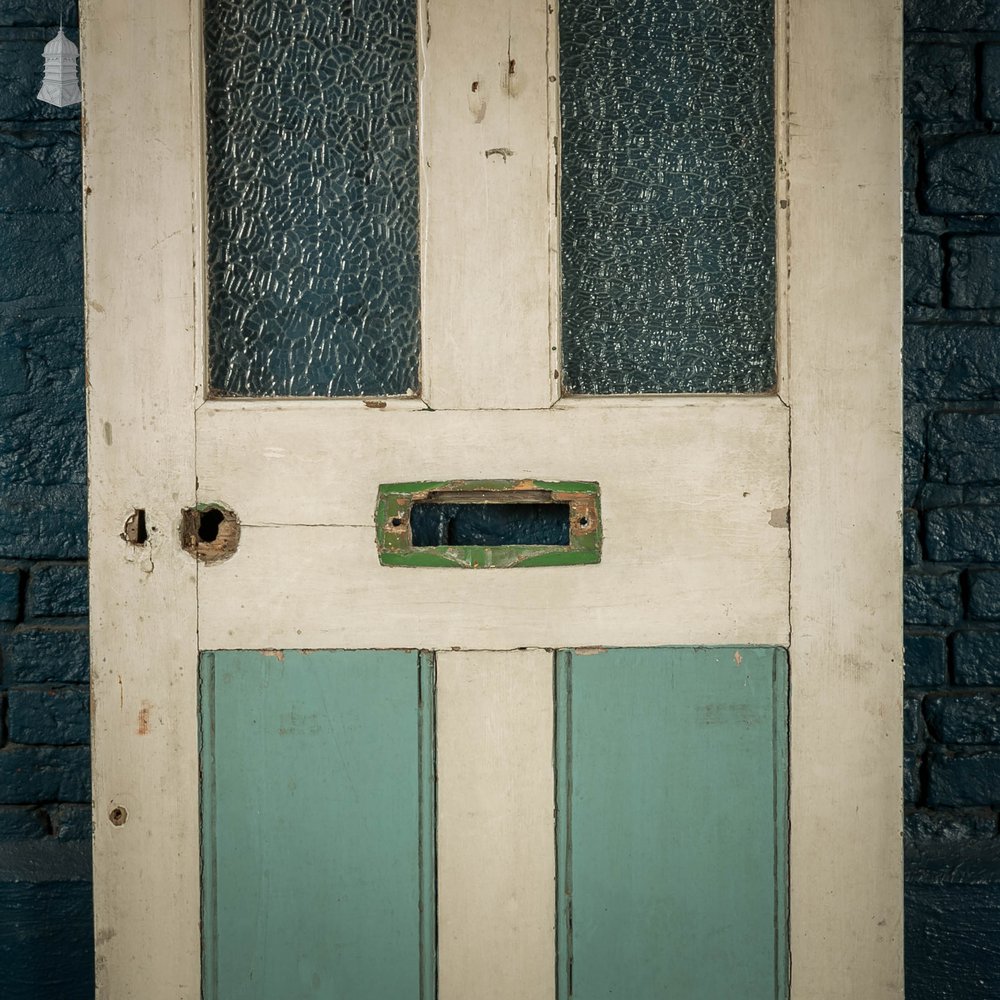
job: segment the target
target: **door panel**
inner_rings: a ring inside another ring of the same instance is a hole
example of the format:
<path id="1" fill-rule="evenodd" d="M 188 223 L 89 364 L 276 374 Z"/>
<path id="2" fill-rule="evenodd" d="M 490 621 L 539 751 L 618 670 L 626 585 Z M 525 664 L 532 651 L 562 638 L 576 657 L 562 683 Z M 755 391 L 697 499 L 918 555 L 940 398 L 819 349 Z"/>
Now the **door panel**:
<path id="1" fill-rule="evenodd" d="M 561 653 L 557 662 L 557 791 L 559 938 L 559 1000 L 591 1000 L 611 996 L 689 1000 L 782 1000 L 787 994 L 786 922 L 787 660 L 784 649 L 744 648 L 616 649 L 589 654 Z"/>
<path id="2" fill-rule="evenodd" d="M 332 997 L 432 1000 L 434 975 L 434 867 L 431 663 L 413 651 L 286 651 L 205 652 L 201 659 L 201 695 L 204 997 L 208 1000 L 304 1000 Z"/>
<path id="3" fill-rule="evenodd" d="M 206 1000 L 306 1000 L 333 995 L 366 998 L 579 1000 L 620 994 L 638 998 L 782 1000 L 786 994 L 786 655 L 780 648 L 670 648 L 593 651 L 440 652 L 435 655 L 396 651 L 218 651 L 201 656 L 201 712 L 204 993 Z"/>

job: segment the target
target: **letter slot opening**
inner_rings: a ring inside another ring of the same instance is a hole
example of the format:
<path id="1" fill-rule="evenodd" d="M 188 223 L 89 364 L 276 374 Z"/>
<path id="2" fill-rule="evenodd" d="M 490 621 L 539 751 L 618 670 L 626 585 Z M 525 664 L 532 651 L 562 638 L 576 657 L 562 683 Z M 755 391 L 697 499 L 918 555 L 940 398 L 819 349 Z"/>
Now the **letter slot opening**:
<path id="1" fill-rule="evenodd" d="M 515 480 L 465 481 L 384 484 L 380 487 L 375 518 L 378 555 L 383 566 L 498 568 L 531 566 L 575 565 L 600 562 L 601 545 L 600 500 L 598 483 Z"/>

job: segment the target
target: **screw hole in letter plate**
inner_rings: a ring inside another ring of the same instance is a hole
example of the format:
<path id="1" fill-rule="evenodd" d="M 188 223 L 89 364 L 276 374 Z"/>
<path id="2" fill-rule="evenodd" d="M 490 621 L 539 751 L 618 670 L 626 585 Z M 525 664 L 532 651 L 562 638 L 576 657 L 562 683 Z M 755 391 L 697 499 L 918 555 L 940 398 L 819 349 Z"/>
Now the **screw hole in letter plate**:
<path id="1" fill-rule="evenodd" d="M 386 566 L 492 568 L 595 564 L 601 559 L 602 534 L 599 483 L 508 479 L 479 481 L 463 480 L 382 484 L 379 488 L 375 517 L 377 549 L 380 563 Z"/>

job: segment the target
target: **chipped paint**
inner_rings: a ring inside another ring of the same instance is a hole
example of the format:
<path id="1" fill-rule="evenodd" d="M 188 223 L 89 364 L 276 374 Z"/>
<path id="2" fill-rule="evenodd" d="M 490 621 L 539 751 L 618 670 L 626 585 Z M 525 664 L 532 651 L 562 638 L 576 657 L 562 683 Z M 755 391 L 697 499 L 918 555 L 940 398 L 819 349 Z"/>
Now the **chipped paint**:
<path id="1" fill-rule="evenodd" d="M 769 511 L 769 524 L 774 527 L 781 528 L 787 527 L 789 523 L 789 508 L 787 505 L 780 507 L 774 508 Z"/>

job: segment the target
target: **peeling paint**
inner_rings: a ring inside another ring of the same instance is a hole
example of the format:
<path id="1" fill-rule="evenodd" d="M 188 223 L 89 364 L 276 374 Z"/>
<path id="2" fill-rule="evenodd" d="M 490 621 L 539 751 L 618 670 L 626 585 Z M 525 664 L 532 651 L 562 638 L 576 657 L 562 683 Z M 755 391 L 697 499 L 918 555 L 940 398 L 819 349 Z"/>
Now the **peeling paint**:
<path id="1" fill-rule="evenodd" d="M 787 527 L 789 523 L 789 506 L 785 506 L 776 508 L 769 510 L 769 524 L 774 527 L 781 528 Z"/>

